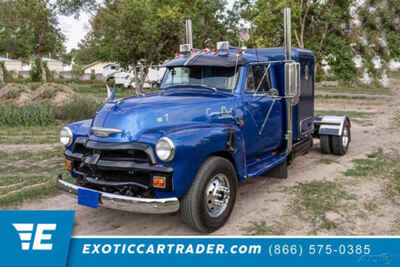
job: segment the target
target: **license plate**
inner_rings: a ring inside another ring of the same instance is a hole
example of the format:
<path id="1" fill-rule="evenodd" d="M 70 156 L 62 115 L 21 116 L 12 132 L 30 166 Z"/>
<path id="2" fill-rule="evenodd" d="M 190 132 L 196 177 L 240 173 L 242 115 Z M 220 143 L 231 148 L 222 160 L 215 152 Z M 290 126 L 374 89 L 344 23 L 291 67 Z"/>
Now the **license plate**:
<path id="1" fill-rule="evenodd" d="M 99 200 L 99 192 L 94 191 L 86 189 L 79 188 L 78 191 L 78 204 L 89 207 L 94 208 L 98 208 Z"/>

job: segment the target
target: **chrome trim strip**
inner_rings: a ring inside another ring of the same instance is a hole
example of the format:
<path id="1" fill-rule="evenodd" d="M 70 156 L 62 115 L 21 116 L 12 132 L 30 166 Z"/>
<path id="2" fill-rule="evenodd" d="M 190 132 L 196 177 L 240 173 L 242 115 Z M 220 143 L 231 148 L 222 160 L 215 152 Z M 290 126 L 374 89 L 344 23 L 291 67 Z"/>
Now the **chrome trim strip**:
<path id="1" fill-rule="evenodd" d="M 261 128 L 259 131 L 259 135 L 261 135 L 262 134 L 266 124 L 269 119 L 270 115 L 271 112 L 275 104 L 276 100 L 274 99 L 273 98 L 272 103 L 270 106 L 265 118 Z"/>
<path id="2" fill-rule="evenodd" d="M 178 198 L 162 198 L 158 199 L 142 198 L 119 195 L 115 194 L 107 193 L 78 186 L 67 182 L 63 180 L 59 177 L 57 180 L 57 186 L 62 190 L 68 193 L 72 194 L 77 195 L 79 189 L 85 189 L 94 191 L 99 193 L 100 197 L 99 206 L 112 209 L 125 211 L 138 213 L 151 214 L 160 214 L 173 213 L 179 211 L 180 204 Z"/>
<path id="3" fill-rule="evenodd" d="M 107 137 L 112 134 L 117 134 L 122 133 L 122 130 L 118 129 L 108 128 L 95 127 L 93 127 L 92 126 L 91 131 L 95 136 L 100 137 Z"/>

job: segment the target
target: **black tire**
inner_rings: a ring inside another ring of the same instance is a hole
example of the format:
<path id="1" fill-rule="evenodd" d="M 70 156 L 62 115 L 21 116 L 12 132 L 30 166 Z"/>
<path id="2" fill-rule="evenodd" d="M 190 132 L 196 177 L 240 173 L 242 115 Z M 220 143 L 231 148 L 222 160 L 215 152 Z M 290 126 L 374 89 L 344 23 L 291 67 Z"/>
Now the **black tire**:
<path id="1" fill-rule="evenodd" d="M 331 146 L 331 136 L 327 135 L 320 135 L 320 146 L 322 154 L 330 154 L 332 153 Z"/>
<path id="2" fill-rule="evenodd" d="M 198 171 L 194 180 L 189 190 L 181 200 L 181 206 L 180 211 L 183 221 L 198 231 L 208 233 L 215 231 L 224 225 L 228 219 L 233 209 L 235 203 L 238 183 L 236 172 L 231 162 L 225 158 L 213 156 L 207 159 L 202 165 Z M 229 188 L 230 190 L 226 208 L 220 214 L 215 217 L 211 216 L 206 194 L 212 195 L 210 192 L 206 193 L 207 189 L 212 185 L 210 182 L 220 175 L 222 175 L 229 184 Z"/>
<path id="3" fill-rule="evenodd" d="M 347 151 L 351 140 L 351 135 L 349 122 L 348 124 L 347 120 L 344 124 L 343 128 L 343 132 L 341 136 L 332 136 L 331 143 L 332 153 L 340 156 L 346 154 Z M 347 137 L 347 142 L 345 142 L 345 138 Z"/>

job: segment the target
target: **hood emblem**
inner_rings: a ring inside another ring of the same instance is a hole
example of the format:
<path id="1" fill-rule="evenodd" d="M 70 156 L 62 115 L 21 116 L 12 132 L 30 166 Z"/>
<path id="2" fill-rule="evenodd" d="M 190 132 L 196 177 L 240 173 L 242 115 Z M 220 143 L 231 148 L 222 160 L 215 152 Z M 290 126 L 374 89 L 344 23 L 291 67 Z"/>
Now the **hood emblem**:
<path id="1" fill-rule="evenodd" d="M 112 134 L 117 134 L 122 133 L 122 130 L 118 129 L 109 128 L 93 127 L 92 126 L 91 131 L 96 137 L 100 137 L 104 138 L 110 136 Z"/>

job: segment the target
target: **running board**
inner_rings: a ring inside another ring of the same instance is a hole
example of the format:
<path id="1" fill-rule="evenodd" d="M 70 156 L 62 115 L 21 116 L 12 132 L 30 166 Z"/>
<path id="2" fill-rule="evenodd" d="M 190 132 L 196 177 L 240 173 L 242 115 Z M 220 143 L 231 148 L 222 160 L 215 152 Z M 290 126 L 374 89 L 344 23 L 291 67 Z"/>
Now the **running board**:
<path id="1" fill-rule="evenodd" d="M 248 171 L 248 176 L 249 178 L 254 177 L 260 176 L 260 175 L 285 162 L 287 158 L 286 155 L 271 155 L 257 161 L 249 163 L 248 167 L 247 165 Z"/>

